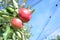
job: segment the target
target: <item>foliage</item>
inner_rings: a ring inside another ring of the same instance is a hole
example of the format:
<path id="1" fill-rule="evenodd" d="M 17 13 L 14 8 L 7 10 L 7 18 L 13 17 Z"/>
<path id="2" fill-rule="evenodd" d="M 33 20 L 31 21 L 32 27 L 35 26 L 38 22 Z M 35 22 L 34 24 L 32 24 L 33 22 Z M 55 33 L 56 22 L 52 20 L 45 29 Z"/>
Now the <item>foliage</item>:
<path id="1" fill-rule="evenodd" d="M 53 40 L 60 40 L 60 35 L 56 35 L 58 36 L 54 39 L 50 39 Z"/>
<path id="2" fill-rule="evenodd" d="M 2 8 L 4 9 L 0 10 L 0 40 L 29 40 L 30 34 L 30 30 L 29 32 L 30 28 L 31 27 L 26 27 L 24 23 L 23 22 L 23 27 L 19 29 L 16 29 L 15 27 L 15 29 L 11 27 L 11 23 L 10 22 L 13 17 L 18 18 L 17 13 L 18 15 L 18 9 L 24 7 L 24 6 L 26 2 L 26 0 L 23 0 L 23 3 L 20 5 L 18 5 L 19 0 L 1 0 L 0 2 L 0 6 L 4 7 Z M 34 12 L 34 10 L 31 10 L 31 12 Z"/>

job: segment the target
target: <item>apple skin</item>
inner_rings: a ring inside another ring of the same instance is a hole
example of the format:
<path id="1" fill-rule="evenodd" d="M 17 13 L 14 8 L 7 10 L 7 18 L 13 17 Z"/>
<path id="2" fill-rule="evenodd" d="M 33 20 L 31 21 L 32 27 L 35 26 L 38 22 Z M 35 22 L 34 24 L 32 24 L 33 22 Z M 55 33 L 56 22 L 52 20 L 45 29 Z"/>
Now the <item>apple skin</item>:
<path id="1" fill-rule="evenodd" d="M 20 8 L 18 12 L 18 16 L 22 21 L 23 22 L 28 22 L 29 21 L 31 17 L 31 13 L 28 9 L 24 8 Z"/>
<path id="2" fill-rule="evenodd" d="M 22 21 L 20 19 L 16 18 L 12 18 L 11 20 L 11 24 L 13 28 L 22 28 Z"/>

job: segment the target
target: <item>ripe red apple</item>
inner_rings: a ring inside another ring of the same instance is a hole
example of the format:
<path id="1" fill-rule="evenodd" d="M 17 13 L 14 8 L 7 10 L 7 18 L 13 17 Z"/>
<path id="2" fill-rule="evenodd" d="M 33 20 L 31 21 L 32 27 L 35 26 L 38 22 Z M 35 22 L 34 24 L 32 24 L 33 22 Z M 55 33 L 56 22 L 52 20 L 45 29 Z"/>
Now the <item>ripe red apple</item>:
<path id="1" fill-rule="evenodd" d="M 20 8 L 18 12 L 18 15 L 20 19 L 24 22 L 28 22 L 29 21 L 31 17 L 31 13 L 28 9 L 24 8 Z"/>
<path id="2" fill-rule="evenodd" d="M 20 19 L 16 18 L 12 18 L 11 20 L 11 24 L 13 28 L 22 28 L 22 21 Z"/>

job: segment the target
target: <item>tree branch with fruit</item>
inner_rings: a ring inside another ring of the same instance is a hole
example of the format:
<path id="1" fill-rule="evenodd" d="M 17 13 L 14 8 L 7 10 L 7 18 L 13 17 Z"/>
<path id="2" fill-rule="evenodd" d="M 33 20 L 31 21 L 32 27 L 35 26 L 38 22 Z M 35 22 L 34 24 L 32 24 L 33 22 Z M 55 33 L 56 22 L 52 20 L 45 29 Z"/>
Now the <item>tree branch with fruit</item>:
<path id="1" fill-rule="evenodd" d="M 30 28 L 32 28 L 28 26 L 28 27 L 23 23 L 28 23 L 30 21 L 32 13 L 34 12 L 34 9 L 32 10 L 31 11 L 29 5 L 26 9 L 24 6 L 26 5 L 26 0 L 22 0 L 23 2 L 20 6 L 18 3 L 19 0 L 1 0 L 0 2 L 0 6 L 2 6 L 4 8 L 0 10 L 0 40 L 29 40 L 30 36 Z M 3 3 L 4 3 L 4 4 L 3 5 Z"/>

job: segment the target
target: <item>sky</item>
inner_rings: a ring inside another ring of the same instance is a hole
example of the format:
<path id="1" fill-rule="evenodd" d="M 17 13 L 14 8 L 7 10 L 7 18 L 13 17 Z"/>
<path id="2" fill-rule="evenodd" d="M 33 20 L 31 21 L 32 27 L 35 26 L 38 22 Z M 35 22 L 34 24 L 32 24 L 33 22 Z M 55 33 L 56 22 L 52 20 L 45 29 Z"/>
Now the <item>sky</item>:
<path id="1" fill-rule="evenodd" d="M 30 40 L 48 40 L 55 37 L 56 35 L 60 34 L 60 1 L 58 0 L 35 0 L 31 1 L 33 0 L 28 0 L 25 6 L 26 8 L 29 4 L 31 6 L 31 10 L 34 9 L 35 9 L 35 11 L 31 16 L 31 20 L 29 22 L 30 25 L 32 25 L 31 31 L 32 35 L 30 38 Z M 56 6 L 57 3 L 58 6 Z"/>
<path id="2" fill-rule="evenodd" d="M 39 0 L 28 1 L 28 3 L 27 3 L 28 6 L 30 4 L 32 7 L 31 9 L 35 9 L 35 12 L 32 15 L 31 19 L 29 23 L 32 25 L 31 33 L 32 33 L 32 35 L 31 37 L 30 40 L 45 40 L 45 39 L 48 40 L 50 36 L 50 37 L 58 32 L 57 31 L 59 32 L 59 30 L 56 29 L 60 28 L 60 16 L 59 15 L 60 15 L 59 9 L 60 10 L 60 3 L 59 0 L 41 0 L 39 3 L 35 4 L 35 2 L 39 1 Z M 55 5 L 58 4 L 58 6 Z M 48 39 L 46 39 L 47 37 Z M 33 2 L 34 1 L 34 2 Z M 34 4 L 35 4 L 35 5 Z M 34 5 L 34 6 L 33 5 Z M 57 30 L 57 31 L 56 30 Z M 56 32 L 55 31 L 56 31 Z M 51 36 L 50 35 L 51 35 Z M 53 38 L 53 37 L 52 37 Z"/>

